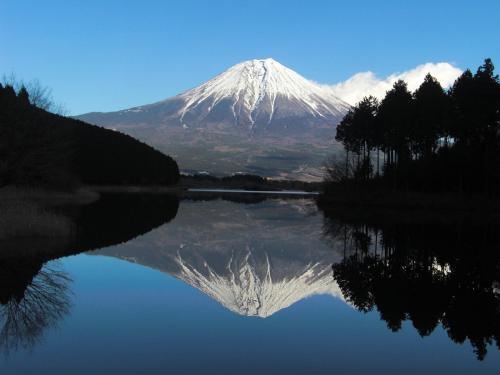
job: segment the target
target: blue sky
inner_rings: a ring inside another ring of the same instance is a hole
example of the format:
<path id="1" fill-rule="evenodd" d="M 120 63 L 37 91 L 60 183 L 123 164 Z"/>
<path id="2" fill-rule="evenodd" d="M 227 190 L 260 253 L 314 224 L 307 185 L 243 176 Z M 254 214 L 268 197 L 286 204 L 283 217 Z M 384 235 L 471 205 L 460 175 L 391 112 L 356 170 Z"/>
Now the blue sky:
<path id="1" fill-rule="evenodd" d="M 408 70 L 427 62 L 450 62 L 461 68 L 477 68 L 485 57 L 491 57 L 500 68 L 500 0 L 470 1 L 292 1 L 201 1 L 51 0 L 0 0 L 0 74 L 15 72 L 18 77 L 28 80 L 36 78 L 52 89 L 56 100 L 64 103 L 72 115 L 95 110 L 105 111 L 120 109 L 161 100 L 202 83 L 235 63 L 248 59 L 271 57 L 308 78 L 323 83 L 336 83 L 362 71 L 372 71 L 379 77 Z"/>

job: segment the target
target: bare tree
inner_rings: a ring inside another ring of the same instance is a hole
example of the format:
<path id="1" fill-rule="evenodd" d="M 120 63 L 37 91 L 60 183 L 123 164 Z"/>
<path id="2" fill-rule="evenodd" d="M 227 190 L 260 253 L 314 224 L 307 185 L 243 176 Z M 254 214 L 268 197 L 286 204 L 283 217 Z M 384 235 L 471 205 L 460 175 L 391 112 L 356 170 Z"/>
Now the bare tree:
<path id="1" fill-rule="evenodd" d="M 354 169 L 353 161 L 348 152 L 344 150 L 332 155 L 325 161 L 324 166 L 324 181 L 327 183 L 336 183 L 344 181 L 348 179 Z"/>
<path id="2" fill-rule="evenodd" d="M 55 102 L 53 98 L 52 89 L 47 86 L 42 85 L 38 79 L 34 79 L 27 82 L 20 79 L 13 73 L 8 75 L 4 74 L 0 83 L 13 87 L 17 94 L 24 86 L 29 95 L 29 99 L 31 104 L 41 109 L 60 115 L 66 115 L 68 111 L 63 104 Z"/>

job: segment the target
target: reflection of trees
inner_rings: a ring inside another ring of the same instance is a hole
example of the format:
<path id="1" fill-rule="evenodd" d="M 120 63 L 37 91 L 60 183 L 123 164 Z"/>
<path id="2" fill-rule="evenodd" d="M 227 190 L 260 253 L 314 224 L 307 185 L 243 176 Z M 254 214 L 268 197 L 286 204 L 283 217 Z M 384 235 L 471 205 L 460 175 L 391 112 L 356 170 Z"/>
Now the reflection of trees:
<path id="1" fill-rule="evenodd" d="M 138 236 L 146 233 L 174 219 L 177 213 L 179 205 L 179 200 L 175 195 L 161 194 L 141 194 L 113 193 L 107 194 L 103 193 L 98 201 L 81 207 L 72 214 L 76 224 L 78 234 L 75 243 L 72 247 L 73 252 L 87 251 L 114 245 L 128 241 Z"/>
<path id="2" fill-rule="evenodd" d="M 6 353 L 19 348 L 32 348 L 40 339 L 44 329 L 55 326 L 59 320 L 69 312 L 70 306 L 70 301 L 68 293 L 68 285 L 71 281 L 65 272 L 52 264 L 43 268 L 34 276 L 30 275 L 28 269 L 16 269 L 17 278 L 6 285 L 2 285 L 0 293 L 0 346 Z"/>
<path id="3" fill-rule="evenodd" d="M 421 336 L 428 336 L 440 323 L 452 340 L 460 344 L 469 340 L 478 359 L 485 358 L 488 345 L 495 343 L 500 349 L 500 301 L 499 294 L 500 268 L 499 239 L 495 233 L 496 224 L 488 223 L 443 221 L 439 222 L 417 223 L 400 221 L 387 223 L 382 221 L 361 224 L 352 220 L 345 222 L 328 216 L 325 220 L 325 233 L 331 238 L 344 242 L 345 255 L 343 261 L 333 266 L 333 274 L 346 299 L 360 311 L 366 312 L 376 308 L 391 330 L 398 331 L 404 320 L 410 320 Z"/>
<path id="4" fill-rule="evenodd" d="M 86 205 L 59 207 L 55 210 L 59 213 L 66 215 L 75 223 L 76 233 L 73 237 L 58 239 L 18 239 L 9 242 L 3 241 L 0 245 L 0 345 L 7 352 L 20 347 L 31 347 L 39 340 L 44 329 L 53 326 L 70 311 L 69 286 L 70 278 L 51 262 L 49 266 L 41 266 L 51 260 L 78 253 L 125 242 L 149 231 L 175 218 L 180 203 L 176 196 L 160 194 L 102 194 L 101 199 Z"/>

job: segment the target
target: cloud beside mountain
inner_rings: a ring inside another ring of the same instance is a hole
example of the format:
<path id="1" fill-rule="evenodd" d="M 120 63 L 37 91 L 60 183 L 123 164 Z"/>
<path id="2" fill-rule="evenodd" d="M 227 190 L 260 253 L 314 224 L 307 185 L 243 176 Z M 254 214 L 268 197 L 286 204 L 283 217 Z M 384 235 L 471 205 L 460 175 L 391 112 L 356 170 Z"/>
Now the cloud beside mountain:
<path id="1" fill-rule="evenodd" d="M 438 79 L 442 86 L 446 88 L 452 85 L 455 80 L 463 71 L 452 64 L 444 62 L 439 63 L 427 63 L 420 65 L 413 69 L 404 72 L 392 74 L 384 78 L 380 78 L 370 71 L 357 73 L 345 81 L 339 83 L 331 86 L 334 94 L 346 102 L 352 105 L 356 104 L 365 96 L 372 95 L 380 99 L 384 97 L 386 92 L 391 89 L 392 86 L 397 80 L 402 79 L 408 83 L 408 88 L 412 91 L 418 88 L 423 81 L 426 74 L 429 73 L 433 76 Z"/>
<path id="2" fill-rule="evenodd" d="M 161 101 L 113 112 L 102 113 L 96 112 L 85 114 L 77 117 L 87 122 L 126 133 L 174 157 L 178 162 L 183 172 L 205 171 L 221 176 L 239 172 L 261 175 L 267 177 L 320 181 L 323 176 L 323 164 L 330 154 L 335 152 L 338 145 L 333 142 L 337 125 L 351 106 L 366 96 L 373 95 L 381 99 L 398 79 L 404 79 L 412 92 L 422 83 L 426 74 L 431 73 L 447 88 L 461 74 L 461 70 L 449 63 L 427 63 L 405 72 L 393 74 L 385 78 L 378 78 L 373 72 L 361 72 L 336 85 L 322 84 L 312 81 L 272 59 L 273 58 L 244 61 L 233 66 L 199 86 Z"/>

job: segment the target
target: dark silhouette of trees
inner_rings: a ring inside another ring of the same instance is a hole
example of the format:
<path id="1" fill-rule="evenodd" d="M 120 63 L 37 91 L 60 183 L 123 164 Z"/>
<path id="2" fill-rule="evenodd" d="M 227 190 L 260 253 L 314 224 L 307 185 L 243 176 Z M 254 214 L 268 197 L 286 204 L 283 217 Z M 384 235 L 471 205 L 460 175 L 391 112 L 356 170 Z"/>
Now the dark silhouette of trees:
<path id="1" fill-rule="evenodd" d="M 17 94 L 10 85 L 3 88 L 0 84 L 0 186 L 9 185 L 27 185 L 58 186 L 71 185 L 73 181 L 68 164 L 69 155 L 68 138 L 64 136 L 61 128 L 54 126 L 45 126 L 43 119 L 43 112 L 30 104 L 28 91 L 22 87 Z"/>
<path id="2" fill-rule="evenodd" d="M 410 159 L 410 153 L 412 126 L 412 118 L 414 114 L 413 98 L 407 88 L 407 84 L 403 80 L 398 80 L 390 91 L 387 92 L 385 97 L 381 102 L 377 115 L 377 119 L 380 123 L 379 129 L 384 133 L 381 138 L 384 151 L 389 155 L 388 164 L 390 166 L 405 163 Z"/>
<path id="3" fill-rule="evenodd" d="M 90 251 L 123 243 L 152 230 L 174 219 L 177 213 L 179 201 L 175 195 L 149 194 L 127 194 L 102 194 L 101 199 L 87 205 L 56 208 L 73 221 L 75 225 L 75 233 L 68 238 L 45 241 L 41 239 L 33 238 L 2 242 L 0 254 L 0 350 L 7 354 L 21 348 L 31 348 L 40 342 L 46 330 L 54 327 L 70 312 L 71 304 L 70 279 L 64 271 L 54 263 L 54 259 Z"/>
<path id="4" fill-rule="evenodd" d="M 452 340 L 458 343 L 469 341 L 479 361 L 485 357 L 489 345 L 495 344 L 500 350 L 500 255 L 498 251 L 500 239 L 497 233 L 498 218 L 439 217 L 423 220 L 394 218 L 378 215 L 361 218 L 351 213 L 342 213 L 337 210 L 324 210 L 324 233 L 336 243 L 344 243 L 344 257 L 342 261 L 332 266 L 334 277 L 347 301 L 362 313 L 376 309 L 391 331 L 399 331 L 403 321 L 410 320 L 420 336 L 429 336 L 439 324 L 445 329 Z"/>
<path id="5" fill-rule="evenodd" d="M 17 93 L 12 86 L 0 86 L 0 186 L 11 185 L 28 185 L 67 188 L 80 184 L 114 184 L 165 185 L 178 183 L 179 171 L 177 164 L 173 159 L 125 134 L 87 124 L 83 122 L 51 113 L 40 108 L 32 103 L 29 90 L 22 86 Z"/>
<path id="6" fill-rule="evenodd" d="M 378 149 L 379 143 L 377 138 L 375 117 L 378 109 L 378 102 L 375 97 L 370 96 L 365 98 L 352 109 L 347 114 L 337 128 L 336 140 L 343 143 L 346 151 L 345 171 L 343 175 L 349 175 L 349 153 L 354 156 L 355 161 L 352 173 L 356 180 L 366 180 L 370 178 L 372 174 L 372 166 L 370 162 L 371 153 L 376 146 Z"/>
<path id="7" fill-rule="evenodd" d="M 71 281 L 65 272 L 53 266 L 46 266 L 42 267 L 39 263 L 28 260 L 21 262 L 7 262 L 3 260 L 0 264 L 2 272 L 2 285 L 0 289 L 0 348 L 7 354 L 20 348 L 30 349 L 40 341 L 45 329 L 56 326 L 63 317 L 68 314 L 71 306 L 68 290 Z"/>
<path id="8" fill-rule="evenodd" d="M 397 81 L 379 105 L 374 98 L 365 98 L 348 112 L 337 128 L 336 140 L 343 144 L 345 152 L 344 172 L 331 173 L 331 168 L 340 169 L 340 164 L 330 166 L 329 175 L 344 175 L 343 182 L 354 182 L 358 185 L 365 186 L 377 185 L 393 190 L 437 192 L 481 193 L 487 196 L 498 195 L 500 191 L 500 86 L 499 77 L 494 72 L 494 64 L 487 58 L 474 75 L 469 69 L 463 73 L 446 93 L 437 80 L 428 74 L 419 88 L 412 95 L 404 81 Z M 372 155 L 374 150 L 381 150 L 383 159 L 383 173 L 379 173 L 380 154 Z M 377 173 L 372 173 L 375 164 Z"/>
<path id="9" fill-rule="evenodd" d="M 109 194 L 102 193 L 100 199 L 87 205 L 72 209 L 68 216 L 74 221 L 76 229 L 75 237 L 70 247 L 72 252 L 77 253 L 115 245 L 129 241 L 169 222 L 176 217 L 179 206 L 179 199 L 176 195 L 162 194 L 115 193 Z"/>
<path id="10" fill-rule="evenodd" d="M 29 101 L 32 105 L 49 112 L 61 115 L 65 115 L 67 111 L 63 105 L 54 101 L 51 88 L 43 85 L 40 81 L 36 79 L 26 82 L 17 78 L 14 73 L 7 75 L 3 75 L 0 83 L 4 86 L 11 86 L 18 94 L 23 88 L 29 96 Z"/>
<path id="11" fill-rule="evenodd" d="M 413 142 L 412 147 L 412 151 L 415 158 L 420 159 L 431 159 L 438 147 L 440 139 L 446 137 L 445 129 L 447 117 L 447 112 L 449 109 L 449 101 L 445 92 L 438 81 L 428 73 L 422 84 L 414 93 L 415 111 L 415 120 L 413 124 L 413 130 L 410 135 Z"/>

